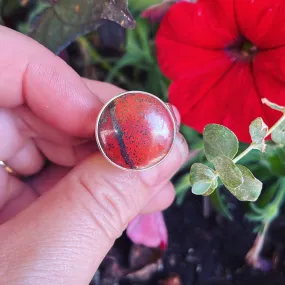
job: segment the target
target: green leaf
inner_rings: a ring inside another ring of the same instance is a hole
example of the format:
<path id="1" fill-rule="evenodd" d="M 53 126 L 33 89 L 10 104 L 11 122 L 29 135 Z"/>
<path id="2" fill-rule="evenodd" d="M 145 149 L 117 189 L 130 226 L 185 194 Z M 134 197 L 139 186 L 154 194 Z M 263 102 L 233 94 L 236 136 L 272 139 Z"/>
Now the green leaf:
<path id="1" fill-rule="evenodd" d="M 209 167 L 201 163 L 194 163 L 191 167 L 190 171 L 190 175 L 189 180 L 190 178 L 190 183 L 192 186 L 197 182 L 201 180 L 207 180 L 212 177 L 215 177 L 215 175 L 212 169 Z"/>
<path id="2" fill-rule="evenodd" d="M 251 138 L 253 143 L 257 144 L 261 144 L 263 143 L 268 131 L 268 127 L 264 122 L 262 118 L 256 118 L 250 125 L 250 132 Z"/>
<path id="3" fill-rule="evenodd" d="M 243 183 L 238 187 L 237 188 L 227 187 L 230 192 L 239 200 L 242 201 L 256 201 L 258 198 L 261 192 L 262 188 L 262 182 L 255 178 L 251 171 L 245 167 L 241 165 L 236 165 L 242 174 L 243 179 Z"/>
<path id="4" fill-rule="evenodd" d="M 33 25 L 32 30 L 29 35 L 52 51 L 58 53 L 77 38 L 78 36 L 86 34 L 97 29 L 106 20 L 110 20 L 115 22 L 126 28 L 134 28 L 135 22 L 128 10 L 127 5 L 127 0 L 117 0 L 113 1 L 103 0 L 56 0 L 58 1 L 41 0 L 38 4 L 45 4 L 46 7 L 41 14 L 37 15 L 38 20 L 32 19 L 30 21 Z"/>
<path id="5" fill-rule="evenodd" d="M 212 184 L 212 181 L 210 180 L 201 180 L 194 183 L 194 184 L 192 188 L 192 193 L 196 195 L 202 195 L 206 193 L 210 188 Z"/>
<path id="6" fill-rule="evenodd" d="M 225 127 L 221 125 L 215 124 L 210 124 L 205 127 L 203 134 L 204 144 L 205 153 L 208 160 L 212 162 L 217 156 L 225 156 L 231 159 L 235 156 L 238 150 L 238 144 L 239 146 L 238 140 L 236 136 L 232 131 Z"/>
<path id="7" fill-rule="evenodd" d="M 250 203 L 250 207 L 253 213 L 259 214 L 263 214 L 264 213 L 264 209 L 263 208 L 259 208 L 255 203 Z"/>
<path id="8" fill-rule="evenodd" d="M 264 210 L 265 210 L 265 215 L 264 215 L 266 220 L 271 222 L 272 221 L 279 215 L 279 209 L 277 205 L 273 204 L 268 204 L 270 205 L 266 206 Z"/>
<path id="9" fill-rule="evenodd" d="M 183 202 L 185 196 L 187 192 L 190 188 L 189 177 L 188 173 L 184 175 L 178 180 L 178 181 L 174 183 L 176 194 L 176 202 L 179 207 Z"/>
<path id="10" fill-rule="evenodd" d="M 256 214 L 250 213 L 246 214 L 245 217 L 249 220 L 253 222 L 260 222 L 264 220 L 264 217 L 265 216 Z"/>
<path id="11" fill-rule="evenodd" d="M 217 187 L 217 178 L 215 174 L 212 169 L 205 165 L 201 163 L 195 163 L 191 166 L 189 179 L 192 187 L 194 186 L 194 184 L 200 181 L 210 181 L 210 185 L 211 184 L 207 191 L 202 194 L 202 195 L 207 196 L 211 194 Z M 192 191 L 195 194 L 193 191 L 193 188 Z"/>
<path id="12" fill-rule="evenodd" d="M 243 181 L 243 177 L 241 172 L 239 168 L 235 165 L 231 159 L 225 156 L 217 156 L 213 161 L 213 163 L 218 174 L 223 184 L 228 188 L 233 188 L 233 189 L 237 188 L 242 185 Z"/>
<path id="13" fill-rule="evenodd" d="M 279 144 L 285 144 L 285 121 L 282 121 L 284 122 L 280 122 L 282 123 L 274 129 L 271 135 L 272 140 L 276 143 Z"/>
<path id="14" fill-rule="evenodd" d="M 285 176 L 285 163 L 284 165 L 285 157 L 285 148 L 279 145 L 267 145 L 266 151 L 262 156 L 262 160 L 263 162 L 268 168 L 273 175 L 281 176 Z"/>
<path id="15" fill-rule="evenodd" d="M 105 81 L 108 82 L 112 82 L 117 73 L 123 68 L 127 66 L 135 65 L 140 62 L 142 57 L 138 56 L 140 55 L 125 54 L 116 64 L 109 73 L 108 76 Z"/>
<path id="16" fill-rule="evenodd" d="M 233 220 L 233 217 L 229 209 L 229 207 L 224 195 L 221 192 L 219 188 L 217 189 L 209 196 L 212 206 L 216 209 L 215 210 L 225 217 L 230 220 Z"/>
<path id="17" fill-rule="evenodd" d="M 261 195 L 256 204 L 259 208 L 263 209 L 269 204 L 270 204 L 273 199 L 273 198 L 278 192 L 280 185 L 280 180 L 279 178 L 276 182 L 269 185 L 263 190 Z"/>

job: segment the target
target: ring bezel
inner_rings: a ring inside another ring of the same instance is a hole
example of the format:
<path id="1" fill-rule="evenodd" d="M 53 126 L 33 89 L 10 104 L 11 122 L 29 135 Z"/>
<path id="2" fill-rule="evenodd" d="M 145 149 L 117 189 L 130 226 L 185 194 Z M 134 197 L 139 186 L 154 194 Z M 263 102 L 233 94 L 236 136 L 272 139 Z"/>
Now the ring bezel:
<path id="1" fill-rule="evenodd" d="M 147 170 L 157 166 L 167 158 L 173 147 L 177 132 L 178 132 L 178 128 L 176 119 L 173 112 L 166 103 L 156 96 L 150 93 L 143 91 L 127 91 L 119 94 L 114 97 L 108 101 L 104 105 L 100 111 L 97 118 L 95 128 L 95 135 L 97 144 L 100 151 L 105 158 L 113 165 L 123 170 L 128 171 L 134 171 L 139 172 Z M 138 93 L 147 95 L 152 97 L 162 104 L 165 108 L 169 114 L 173 124 L 173 131 L 174 129 L 173 136 L 171 146 L 167 154 L 159 161 L 153 165 L 144 168 L 138 169 L 131 169 L 123 167 L 122 166 L 117 164 L 108 157 L 102 147 L 100 142 L 98 128 L 99 130 L 99 124 L 100 118 L 105 109 L 110 103 L 118 98 L 128 94 L 135 94 L 133 93 Z"/>

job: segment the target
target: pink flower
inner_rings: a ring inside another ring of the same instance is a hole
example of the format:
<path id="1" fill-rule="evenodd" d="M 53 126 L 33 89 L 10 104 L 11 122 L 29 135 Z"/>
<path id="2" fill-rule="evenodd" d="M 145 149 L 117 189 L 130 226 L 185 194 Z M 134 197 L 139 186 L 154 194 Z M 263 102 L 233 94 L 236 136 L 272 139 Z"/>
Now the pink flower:
<path id="1" fill-rule="evenodd" d="M 149 247 L 159 247 L 162 249 L 166 249 L 168 242 L 168 235 L 166 226 L 162 212 L 157 212 L 143 215 L 139 215 L 132 220 L 129 224 L 127 228 L 127 235 L 134 243 L 143 245 Z"/>

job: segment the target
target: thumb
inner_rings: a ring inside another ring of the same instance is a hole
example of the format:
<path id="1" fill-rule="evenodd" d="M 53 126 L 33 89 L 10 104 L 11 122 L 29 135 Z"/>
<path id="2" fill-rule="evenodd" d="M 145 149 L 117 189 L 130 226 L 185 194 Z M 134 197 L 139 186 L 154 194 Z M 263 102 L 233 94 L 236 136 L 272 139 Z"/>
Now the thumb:
<path id="1" fill-rule="evenodd" d="M 108 252 L 116 239 L 120 236 L 128 224 L 144 207 L 151 199 L 169 180 L 184 162 L 188 151 L 187 145 L 179 133 L 169 156 L 161 164 L 149 170 L 142 172 L 131 172 L 118 169 L 111 165 L 99 154 L 94 155 L 75 168 L 48 192 L 41 197 L 32 205 L 0 228 L 0 278 L 4 284 L 38 284 L 39 280 L 41 284 L 88 284 L 104 257 Z"/>

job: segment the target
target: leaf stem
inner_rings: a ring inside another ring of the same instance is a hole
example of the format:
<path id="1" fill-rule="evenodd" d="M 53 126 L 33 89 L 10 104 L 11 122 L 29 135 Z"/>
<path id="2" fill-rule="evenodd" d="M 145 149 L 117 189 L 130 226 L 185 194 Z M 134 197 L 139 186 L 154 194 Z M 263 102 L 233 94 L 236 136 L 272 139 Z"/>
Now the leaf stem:
<path id="1" fill-rule="evenodd" d="M 252 144 L 247 148 L 235 158 L 233 160 L 234 164 L 235 163 L 237 162 L 250 152 L 253 148 L 254 150 L 254 144 Z"/>
<path id="2" fill-rule="evenodd" d="M 246 155 L 252 150 L 255 149 L 255 144 L 253 143 L 251 144 L 250 144 L 248 148 L 247 148 L 235 158 L 233 160 L 234 163 L 238 162 L 241 159 Z M 267 137 L 285 120 L 285 114 L 283 114 L 281 118 L 268 130 L 265 136 L 265 138 Z"/>
<path id="3" fill-rule="evenodd" d="M 283 114 L 281 118 L 269 129 L 266 135 L 266 137 L 272 133 L 285 119 L 285 114 Z"/>
<path id="4" fill-rule="evenodd" d="M 264 225 L 262 233 L 258 233 L 252 248 L 251 248 L 246 256 L 246 259 L 247 263 L 255 268 L 260 268 L 261 264 L 260 263 L 260 255 L 264 244 L 265 238 L 269 228 L 270 224 L 270 222 L 265 222 Z"/>

